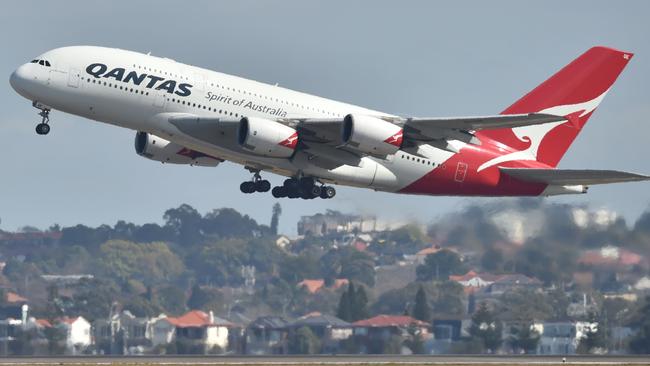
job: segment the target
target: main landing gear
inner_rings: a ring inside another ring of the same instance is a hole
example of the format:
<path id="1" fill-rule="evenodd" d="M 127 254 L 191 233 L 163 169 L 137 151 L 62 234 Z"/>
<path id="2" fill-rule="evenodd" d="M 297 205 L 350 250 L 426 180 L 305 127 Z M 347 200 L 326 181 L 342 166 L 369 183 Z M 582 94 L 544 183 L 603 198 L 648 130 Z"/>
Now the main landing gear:
<path id="1" fill-rule="evenodd" d="M 286 179 L 283 185 L 274 187 L 271 194 L 276 198 L 281 198 L 285 197 L 292 198 L 313 199 L 319 197 L 325 199 L 333 198 L 336 194 L 336 190 L 332 186 L 318 185 L 314 179 L 310 177 L 305 177 L 298 179 L 294 178 Z"/>
<path id="2" fill-rule="evenodd" d="M 50 131 L 49 121 L 49 117 L 50 109 L 46 107 L 35 101 L 33 103 L 34 107 L 40 110 L 39 116 L 43 117 L 42 118 L 42 122 L 37 125 L 35 130 L 38 135 L 47 135 Z"/>
<path id="3" fill-rule="evenodd" d="M 260 175 L 258 171 L 254 171 L 254 175 L 252 180 L 241 183 L 240 188 L 241 192 L 248 194 L 256 192 L 268 192 L 271 188 L 271 183 L 267 180 L 263 180 Z"/>

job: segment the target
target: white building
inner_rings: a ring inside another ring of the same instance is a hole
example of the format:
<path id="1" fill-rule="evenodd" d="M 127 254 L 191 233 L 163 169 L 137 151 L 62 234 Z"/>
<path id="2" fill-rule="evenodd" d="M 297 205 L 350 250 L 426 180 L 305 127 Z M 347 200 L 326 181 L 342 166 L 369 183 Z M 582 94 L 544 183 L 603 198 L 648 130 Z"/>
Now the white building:
<path id="1" fill-rule="evenodd" d="M 65 317 L 58 320 L 56 327 L 64 330 L 66 338 L 65 337 L 66 352 L 74 355 L 79 353 L 92 344 L 91 329 L 91 325 L 87 320 L 80 316 L 73 318 Z"/>
<path id="2" fill-rule="evenodd" d="M 222 351 L 228 350 L 229 342 L 229 332 L 235 325 L 223 319 L 215 317 L 212 312 L 206 313 L 202 311 L 195 310 L 187 313 L 179 317 L 160 317 L 153 325 L 153 336 L 152 340 L 153 346 L 169 344 L 177 340 L 182 340 L 203 348 L 206 353 L 218 346 Z"/>

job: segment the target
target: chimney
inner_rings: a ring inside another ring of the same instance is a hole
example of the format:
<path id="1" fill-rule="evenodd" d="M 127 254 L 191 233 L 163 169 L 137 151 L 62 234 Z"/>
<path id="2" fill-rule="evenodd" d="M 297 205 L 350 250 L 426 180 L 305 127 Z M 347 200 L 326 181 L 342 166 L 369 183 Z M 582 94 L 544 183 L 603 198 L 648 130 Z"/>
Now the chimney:
<path id="1" fill-rule="evenodd" d="M 213 324 L 214 322 L 214 315 L 212 310 L 210 310 L 209 313 L 209 324 Z"/>
<path id="2" fill-rule="evenodd" d="M 22 327 L 25 328 L 27 324 L 28 314 L 28 312 L 29 308 L 27 304 L 23 304 L 21 308 L 22 314 L 21 318 L 22 322 Z"/>

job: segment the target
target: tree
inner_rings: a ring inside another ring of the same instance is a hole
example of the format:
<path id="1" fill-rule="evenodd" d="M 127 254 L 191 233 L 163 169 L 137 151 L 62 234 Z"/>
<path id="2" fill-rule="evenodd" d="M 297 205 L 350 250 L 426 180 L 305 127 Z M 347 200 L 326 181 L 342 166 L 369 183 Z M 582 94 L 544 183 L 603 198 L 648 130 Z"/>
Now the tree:
<path id="1" fill-rule="evenodd" d="M 162 242 L 143 244 L 139 244 L 122 240 L 111 240 L 101 245 L 98 264 L 100 271 L 110 277 L 118 279 L 122 284 L 130 280 L 137 280 L 147 285 L 161 284 L 172 282 L 185 270 L 182 260 L 172 252 L 167 244 Z"/>
<path id="2" fill-rule="evenodd" d="M 422 286 L 420 286 L 417 293 L 416 292 L 414 309 L 412 314 L 414 318 L 428 323 L 431 319 L 431 309 L 428 303 L 427 297 L 425 292 Z"/>
<path id="3" fill-rule="evenodd" d="M 198 244 L 202 241 L 203 237 L 201 233 L 202 218 L 199 212 L 188 204 L 183 204 L 177 208 L 169 209 L 165 212 L 163 218 L 165 221 L 167 227 L 171 227 L 175 232 L 178 242 L 183 245 L 193 245 Z"/>
<path id="4" fill-rule="evenodd" d="M 483 254 L 481 258 L 481 265 L 484 270 L 491 272 L 499 271 L 502 270 L 504 260 L 503 253 L 500 249 L 491 247 L 490 246 Z"/>
<path id="5" fill-rule="evenodd" d="M 204 288 L 196 284 L 192 288 L 190 298 L 188 298 L 187 305 L 188 309 L 199 309 L 207 311 L 211 310 L 215 311 L 221 309 L 223 306 L 222 299 L 224 298 L 218 289 L 214 288 Z"/>
<path id="6" fill-rule="evenodd" d="M 481 340 L 485 349 L 490 353 L 495 353 L 502 343 L 502 326 L 501 322 L 497 320 L 493 313 L 488 309 L 487 304 L 483 302 L 480 304 L 479 308 L 472 317 L 472 323 L 469 332 L 472 337 Z"/>
<path id="7" fill-rule="evenodd" d="M 281 215 L 282 211 L 280 204 L 276 202 L 273 206 L 272 211 L 272 215 L 270 225 L 270 229 L 272 233 L 272 234 L 277 235 L 278 231 L 278 227 L 280 215 Z"/>
<path id="8" fill-rule="evenodd" d="M 346 321 L 351 322 L 367 318 L 368 316 L 367 304 L 368 300 L 365 290 L 361 284 L 356 291 L 353 282 L 350 282 L 346 290 L 341 295 L 337 311 L 337 317 Z"/>
<path id="9" fill-rule="evenodd" d="M 288 347 L 289 353 L 294 354 L 315 354 L 320 353 L 321 343 L 319 338 L 312 332 L 310 328 L 306 327 L 301 327 L 291 334 L 288 341 Z"/>
<path id="10" fill-rule="evenodd" d="M 638 327 L 638 331 L 631 339 L 629 345 L 631 352 L 638 354 L 650 354 L 650 296 L 645 297 L 645 304 L 641 307 L 637 313 L 633 323 Z M 650 214 L 645 216 L 650 219 Z"/>
<path id="11" fill-rule="evenodd" d="M 465 266 L 459 254 L 453 251 L 445 249 L 442 249 L 435 253 L 427 255 L 424 263 L 416 268 L 416 273 L 418 281 L 438 280 L 436 281 L 447 280 L 450 275 L 458 275 L 465 272 Z"/>
<path id="12" fill-rule="evenodd" d="M 512 327 L 510 331 L 511 334 L 508 339 L 508 342 L 515 352 L 518 353 L 523 352 L 527 354 L 534 353 L 540 340 L 541 336 L 537 330 L 533 326 L 532 322 L 526 322 Z"/>

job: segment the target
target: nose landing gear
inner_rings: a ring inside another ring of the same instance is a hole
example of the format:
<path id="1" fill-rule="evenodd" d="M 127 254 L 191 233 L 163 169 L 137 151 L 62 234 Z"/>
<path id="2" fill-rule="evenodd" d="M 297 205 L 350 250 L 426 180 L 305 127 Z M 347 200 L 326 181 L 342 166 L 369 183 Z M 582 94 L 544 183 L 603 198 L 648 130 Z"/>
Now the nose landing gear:
<path id="1" fill-rule="evenodd" d="M 47 135 L 50 131 L 49 121 L 49 117 L 50 109 L 34 100 L 33 106 L 41 111 L 37 114 L 42 117 L 41 123 L 37 124 L 35 130 L 38 135 Z"/>

